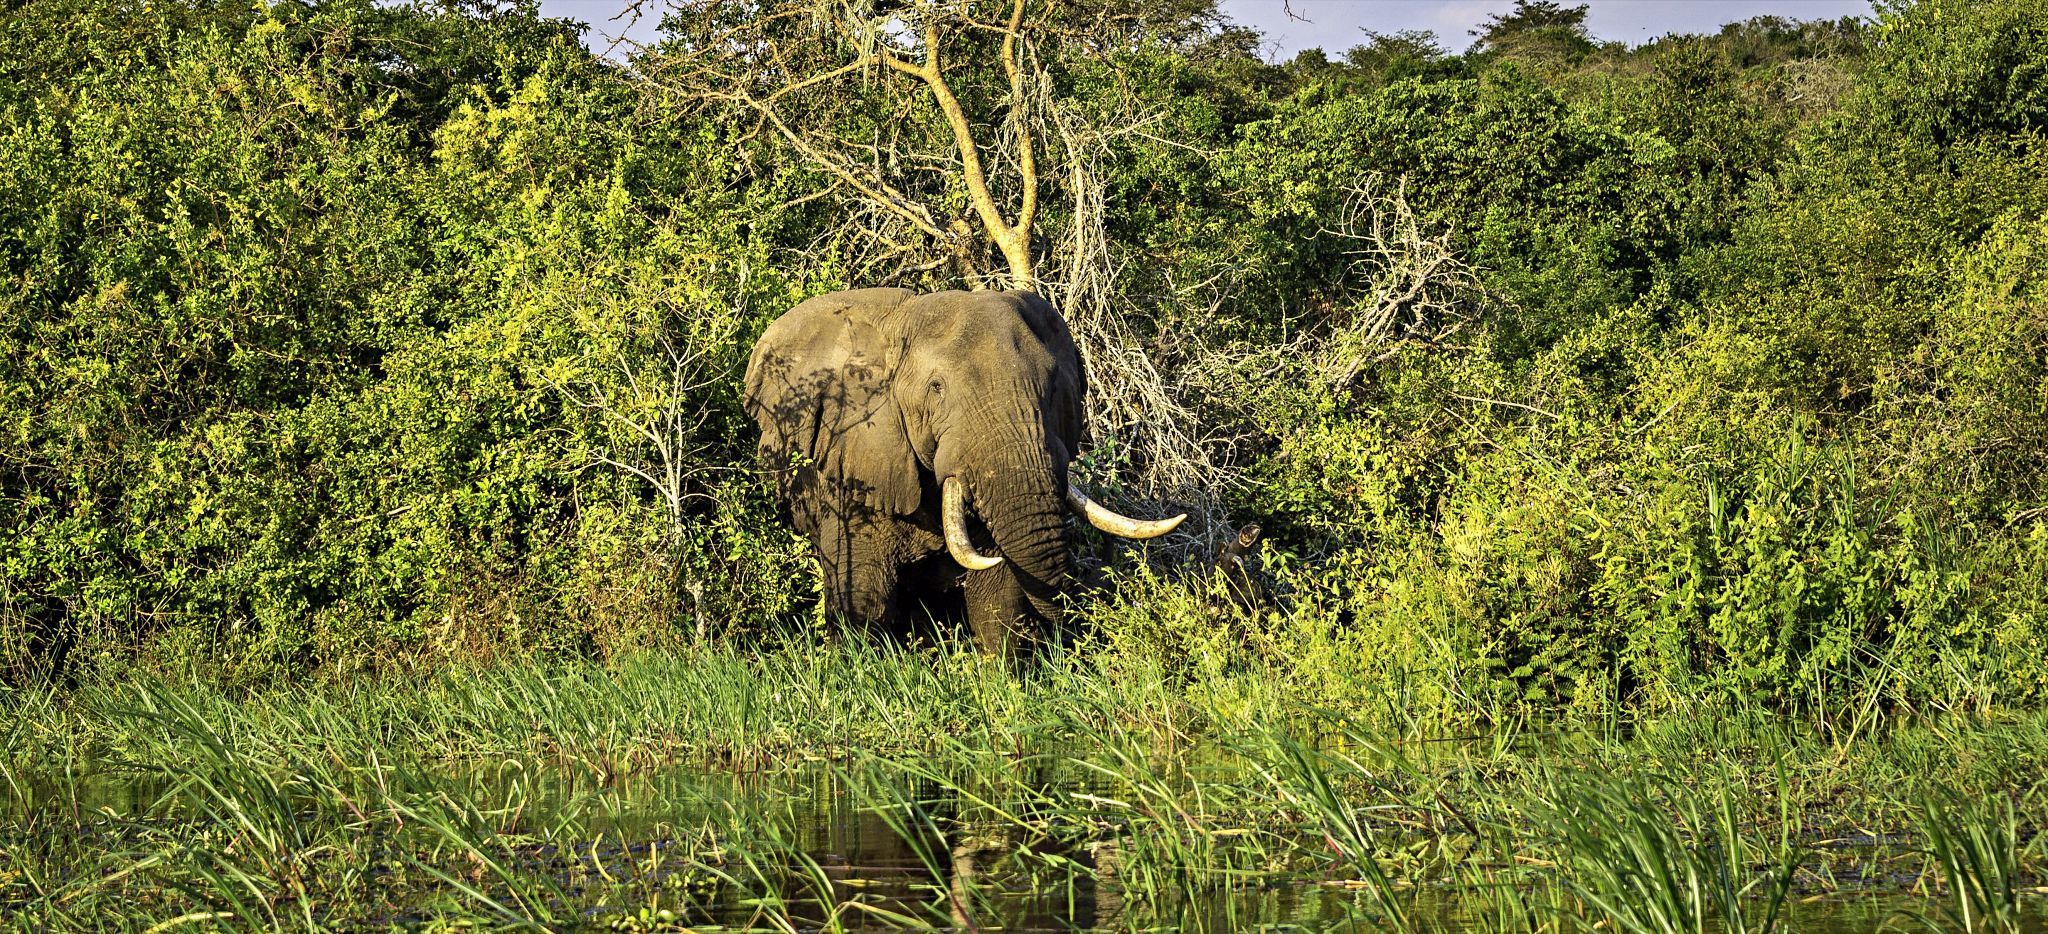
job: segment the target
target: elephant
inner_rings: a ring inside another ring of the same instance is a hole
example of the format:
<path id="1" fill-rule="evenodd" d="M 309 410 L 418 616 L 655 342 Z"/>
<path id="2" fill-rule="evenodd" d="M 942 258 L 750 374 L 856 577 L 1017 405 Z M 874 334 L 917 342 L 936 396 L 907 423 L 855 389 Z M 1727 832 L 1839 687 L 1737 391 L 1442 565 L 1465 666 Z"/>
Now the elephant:
<path id="1" fill-rule="evenodd" d="M 769 324 L 752 351 L 744 383 L 745 407 L 760 427 L 759 455 L 792 522 L 815 545 L 827 613 L 858 627 L 901 632 L 908 610 L 944 592 L 963 592 L 968 624 L 981 651 L 1009 659 L 1062 624 L 1059 595 L 1074 578 L 1064 518 L 1070 509 L 1110 534 L 1141 540 L 1166 534 L 1186 517 L 1140 521 L 1109 511 L 1069 482 L 1069 463 L 1084 439 L 1085 379 L 1076 346 L 1063 319 L 1046 299 L 1030 291 L 919 292 L 874 287 L 831 293 L 805 300 Z"/>

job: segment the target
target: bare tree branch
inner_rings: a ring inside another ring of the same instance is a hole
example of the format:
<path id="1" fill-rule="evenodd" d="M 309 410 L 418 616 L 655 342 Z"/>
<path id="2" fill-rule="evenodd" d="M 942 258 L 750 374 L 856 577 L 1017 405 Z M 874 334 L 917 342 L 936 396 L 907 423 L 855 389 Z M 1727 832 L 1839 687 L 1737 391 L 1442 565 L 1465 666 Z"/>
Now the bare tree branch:
<path id="1" fill-rule="evenodd" d="M 1040 153 L 1026 107 L 1032 70 L 1030 0 L 1012 0 L 1002 22 L 977 20 L 973 3 L 926 0 L 903 8 L 802 0 L 758 4 L 721 0 L 671 0 L 669 6 L 683 22 L 681 38 L 642 56 L 635 73 L 686 100 L 735 106 L 770 127 L 800 158 L 851 194 L 886 211 L 952 260 L 956 274 L 972 288 L 987 287 L 987 248 L 1000 253 L 1007 273 L 997 280 L 1014 289 L 1037 286 L 1032 230 L 1038 219 Z M 967 100 L 961 81 L 982 87 L 983 62 L 999 61 L 1009 92 L 1007 101 Z M 867 123 L 847 103 L 849 95 L 873 97 L 876 111 L 904 118 Z M 956 61 L 947 51 L 964 40 L 984 50 Z M 944 167 L 944 177 L 915 178 L 906 166 Z M 993 51 L 972 37 L 987 31 L 1001 37 Z M 904 128 L 943 126 L 941 134 L 905 135 Z M 954 215 L 952 207 L 963 192 L 968 215 Z M 994 125 L 1007 127 L 1008 133 L 990 134 Z M 629 5 L 637 16 L 646 0 Z"/>

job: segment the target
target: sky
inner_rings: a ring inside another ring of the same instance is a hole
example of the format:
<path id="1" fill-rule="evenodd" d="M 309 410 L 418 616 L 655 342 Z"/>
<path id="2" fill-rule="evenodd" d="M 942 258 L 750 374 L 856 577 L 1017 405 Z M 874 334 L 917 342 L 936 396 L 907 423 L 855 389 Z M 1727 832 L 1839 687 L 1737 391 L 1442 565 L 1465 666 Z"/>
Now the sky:
<path id="1" fill-rule="evenodd" d="M 1406 29 L 1435 31 L 1442 46 L 1460 52 L 1473 41 L 1470 33 L 1494 14 L 1512 10 L 1514 0 L 1289 0 L 1223 0 L 1222 7 L 1238 22 L 1264 34 L 1268 59 L 1284 60 L 1304 48 L 1321 47 L 1333 57 L 1367 40 L 1363 29 L 1387 34 Z M 1793 19 L 1834 19 L 1848 15 L 1870 16 L 1869 0 L 1577 0 L 1589 6 L 1587 25 L 1593 38 L 1635 45 L 1673 33 L 1712 33 L 1724 24 L 1767 14 Z"/>
<path id="2" fill-rule="evenodd" d="M 1367 40 L 1363 30 L 1390 33 L 1408 29 L 1435 31 L 1442 46 L 1462 51 L 1472 39 L 1469 33 L 1493 14 L 1512 10 L 1514 0 L 1222 0 L 1221 6 L 1235 20 L 1264 34 L 1266 57 L 1279 62 L 1305 48 L 1320 47 L 1334 57 Z M 1588 26 L 1594 38 L 1638 44 L 1671 33 L 1703 33 L 1716 31 L 1723 24 L 1769 14 L 1795 19 L 1828 19 L 1872 13 L 1869 0 L 1578 0 L 1589 5 Z M 609 21 L 625 6 L 625 0 L 540 0 L 544 14 L 592 23 L 585 41 L 601 51 L 623 32 L 625 23 Z M 645 42 L 655 37 L 655 16 L 622 33 L 632 40 Z M 646 5 L 655 10 L 664 4 L 654 0 Z"/>

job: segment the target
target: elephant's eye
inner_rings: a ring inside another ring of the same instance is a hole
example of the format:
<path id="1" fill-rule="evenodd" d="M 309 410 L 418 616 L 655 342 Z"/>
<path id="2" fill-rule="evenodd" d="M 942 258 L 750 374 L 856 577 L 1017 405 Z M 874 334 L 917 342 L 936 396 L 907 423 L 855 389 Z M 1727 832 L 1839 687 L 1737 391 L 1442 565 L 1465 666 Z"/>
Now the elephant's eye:
<path id="1" fill-rule="evenodd" d="M 942 394 L 944 389 L 942 381 L 937 378 L 933 378 L 929 384 L 929 389 L 932 394 L 937 395 Z"/>

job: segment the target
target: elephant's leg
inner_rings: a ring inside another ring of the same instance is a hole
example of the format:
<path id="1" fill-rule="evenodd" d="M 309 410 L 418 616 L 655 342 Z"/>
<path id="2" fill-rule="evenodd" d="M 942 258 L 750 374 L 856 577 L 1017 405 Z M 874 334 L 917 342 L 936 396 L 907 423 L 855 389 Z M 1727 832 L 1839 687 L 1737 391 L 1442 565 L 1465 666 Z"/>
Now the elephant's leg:
<path id="1" fill-rule="evenodd" d="M 846 623 L 885 632 L 893 624 L 897 610 L 898 569 L 892 541 L 885 528 L 827 523 L 816 538 L 827 614 Z"/>
<path id="2" fill-rule="evenodd" d="M 851 618 L 879 636 L 896 633 L 899 613 L 899 569 L 894 553 L 885 541 L 867 541 L 866 547 L 857 549 L 851 583 Z"/>
<path id="3" fill-rule="evenodd" d="M 812 534 L 815 553 L 818 559 L 824 612 L 828 619 L 835 621 L 849 618 L 852 611 L 851 560 L 850 556 L 851 542 L 843 525 L 834 524 L 817 528 Z"/>

